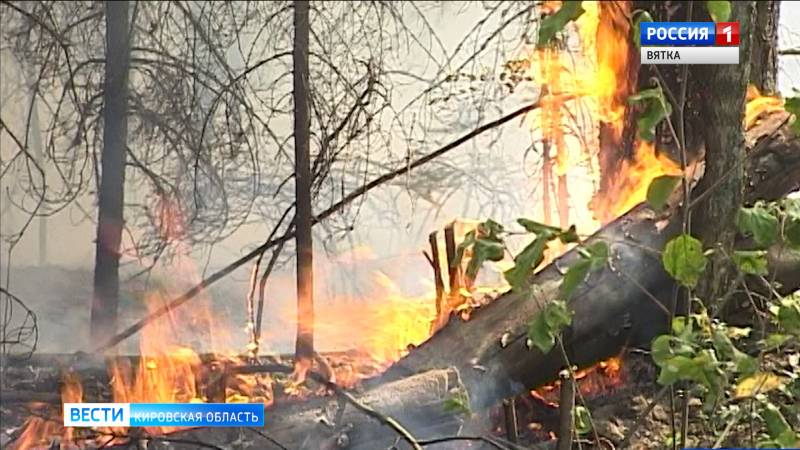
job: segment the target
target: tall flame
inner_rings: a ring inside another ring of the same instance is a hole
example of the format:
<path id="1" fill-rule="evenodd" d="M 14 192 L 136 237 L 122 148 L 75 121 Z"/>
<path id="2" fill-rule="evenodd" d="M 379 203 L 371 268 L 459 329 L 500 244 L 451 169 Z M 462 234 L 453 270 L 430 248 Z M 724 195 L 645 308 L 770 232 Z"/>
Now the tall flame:
<path id="1" fill-rule="evenodd" d="M 553 223 L 550 217 L 553 169 L 558 180 L 556 202 L 559 226 L 575 223 L 581 231 L 588 233 L 617 217 L 645 199 L 647 187 L 657 176 L 681 174 L 679 164 L 658 153 L 652 143 L 636 140 L 632 111 L 627 99 L 637 90 L 638 64 L 629 38 L 631 31 L 628 18 L 633 4 L 629 1 L 609 2 L 583 2 L 584 13 L 575 22 L 579 44 L 579 53 L 575 54 L 575 45 L 570 42 L 533 51 L 529 66 L 545 92 L 572 94 L 578 99 L 574 102 L 547 102 L 542 105 L 539 123 L 531 122 L 533 132 L 542 135 L 542 150 L 543 220 Z M 579 211 L 588 206 L 593 212 L 593 219 L 577 220 Z M 587 124 L 577 120 L 587 109 L 592 122 Z M 594 182 L 589 186 L 579 181 L 587 176 Z M 548 2 L 548 8 L 557 9 L 561 2 Z M 555 166 L 551 161 L 551 148 L 555 148 Z M 564 137 L 565 130 L 572 130 L 572 136 Z"/>

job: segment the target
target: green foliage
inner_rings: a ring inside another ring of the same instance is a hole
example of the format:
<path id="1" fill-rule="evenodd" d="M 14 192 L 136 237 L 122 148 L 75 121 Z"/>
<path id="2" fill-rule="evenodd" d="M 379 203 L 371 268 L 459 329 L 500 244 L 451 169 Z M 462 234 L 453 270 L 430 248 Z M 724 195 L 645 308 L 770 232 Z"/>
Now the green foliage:
<path id="1" fill-rule="evenodd" d="M 544 252 L 547 247 L 548 242 L 552 240 L 552 236 L 546 235 L 539 235 L 518 254 L 514 259 L 514 266 L 503 273 L 504 277 L 513 290 L 520 290 L 525 287 L 526 281 L 535 268 L 544 260 Z"/>
<path id="2" fill-rule="evenodd" d="M 770 311 L 777 325 L 788 333 L 800 338 L 800 294 L 796 293 L 793 295 L 780 299 L 777 304 L 770 305 Z"/>
<path id="3" fill-rule="evenodd" d="M 672 111 L 672 107 L 665 98 L 664 93 L 660 86 L 642 91 L 629 97 L 628 102 L 632 104 L 638 104 L 643 106 L 644 110 L 641 114 L 637 122 L 637 126 L 640 139 L 648 141 L 652 141 L 655 137 L 656 126 L 663 120 L 669 117 Z"/>
<path id="4" fill-rule="evenodd" d="M 544 259 L 544 253 L 549 243 L 557 238 L 564 244 L 578 242 L 578 237 L 574 226 L 566 230 L 544 224 L 525 218 L 520 218 L 517 222 L 528 232 L 535 235 L 535 239 L 522 250 L 514 259 L 514 266 L 504 273 L 504 277 L 513 290 L 521 290 L 526 286 L 526 282 L 528 278 Z"/>
<path id="5" fill-rule="evenodd" d="M 541 23 L 539 27 L 537 44 L 537 48 L 546 47 L 558 32 L 562 31 L 568 22 L 573 21 L 582 15 L 585 11 L 582 6 L 582 1 L 575 1 L 569 0 L 564 2 L 558 11 L 542 19 Z"/>
<path id="6" fill-rule="evenodd" d="M 741 233 L 752 236 L 754 241 L 760 248 L 764 249 L 777 242 L 779 235 L 779 221 L 776 216 L 774 208 L 770 208 L 762 203 L 758 203 L 752 207 L 741 207 L 737 215 L 736 222 L 738 228 Z"/>
<path id="7" fill-rule="evenodd" d="M 671 335 L 661 335 L 654 340 L 651 348 L 653 360 L 660 369 L 658 382 L 663 385 L 670 385 L 680 381 L 689 381 L 698 384 L 703 390 L 707 402 L 705 407 L 711 408 L 721 397 L 728 382 L 728 374 L 744 378 L 752 376 L 758 369 L 757 360 L 738 349 L 729 338 L 731 332 L 726 324 L 711 320 L 705 309 L 701 307 L 701 312 L 687 317 L 678 317 L 673 320 Z"/>
<path id="8" fill-rule="evenodd" d="M 782 448 L 797 448 L 798 443 L 800 443 L 800 434 L 794 431 L 781 412 L 779 408 L 770 402 L 766 402 L 762 408 L 760 414 L 767 428 L 767 433 L 771 440 L 771 446 L 776 446 Z"/>
<path id="9" fill-rule="evenodd" d="M 456 256 L 456 264 L 460 264 L 467 249 L 472 247 L 472 254 L 466 270 L 466 275 L 471 278 L 475 278 L 480 268 L 485 261 L 499 261 L 503 259 L 505 252 L 505 248 L 503 238 L 504 229 L 502 225 L 490 219 L 478 225 L 475 230 L 468 232 L 465 236 L 464 241 L 458 246 Z"/>
<path id="10" fill-rule="evenodd" d="M 471 409 L 469 405 L 469 402 L 465 395 L 461 394 L 456 394 L 444 400 L 443 406 L 444 412 L 452 414 L 468 415 L 471 414 Z"/>
<path id="11" fill-rule="evenodd" d="M 799 410 L 797 403 L 800 375 L 761 357 L 767 352 L 788 351 L 795 348 L 800 336 L 800 291 L 782 298 L 772 286 L 773 295 L 761 299 L 767 302 L 770 314 L 765 337 L 757 341 L 747 339 L 757 346 L 750 355 L 736 344 L 750 336 L 751 329 L 732 327 L 710 315 L 699 298 L 693 301 L 693 313 L 686 317 L 678 317 L 673 320 L 671 333 L 659 336 L 652 342 L 651 355 L 659 370 L 658 382 L 664 386 L 680 382 L 688 383 L 690 391 L 701 397 L 706 414 L 722 402 L 722 410 L 731 412 L 723 421 L 740 420 L 758 421 L 765 432 L 759 435 L 758 445 L 764 447 L 796 448 L 800 443 L 800 434 L 792 428 L 796 423 L 786 419 L 798 416 Z M 800 249 L 800 200 L 786 199 L 770 203 L 760 202 L 752 206 L 741 208 L 737 215 L 736 224 L 740 232 L 752 238 L 754 249 L 734 251 L 730 257 L 743 274 L 763 277 L 768 274 L 767 249 L 776 243 Z M 667 243 L 662 256 L 664 267 L 682 286 L 693 287 L 705 269 L 705 258 L 700 241 L 688 235 L 681 235 Z M 748 400 L 754 414 L 747 416 L 741 415 L 742 400 Z"/>
<path id="12" fill-rule="evenodd" d="M 578 248 L 579 259 L 568 268 L 559 287 L 560 300 L 548 302 L 540 313 L 529 323 L 528 336 L 532 343 L 544 352 L 550 351 L 555 344 L 558 333 L 572 321 L 572 313 L 566 303 L 576 289 L 592 271 L 600 269 L 606 264 L 609 257 L 609 247 L 604 241 L 596 241 Z M 564 244 L 581 243 L 574 225 L 566 230 L 521 217 L 517 222 L 526 232 L 534 235 L 534 239 L 514 257 L 514 266 L 503 274 L 513 290 L 521 292 L 528 288 L 527 281 L 534 271 L 542 262 L 549 243 L 557 239 Z M 474 278 L 485 261 L 499 261 L 504 257 L 505 249 L 504 239 L 508 231 L 500 224 L 490 219 L 480 223 L 476 229 L 468 233 L 458 247 L 456 260 L 459 265 L 468 249 L 473 251 L 466 271 L 468 276 Z"/>
<path id="13" fill-rule="evenodd" d="M 592 429 L 592 423 L 590 414 L 588 409 L 581 405 L 577 405 L 574 409 L 574 418 L 575 430 L 578 435 L 585 435 L 589 433 Z"/>
<path id="14" fill-rule="evenodd" d="M 767 260 L 767 252 L 763 250 L 741 250 L 739 251 L 734 251 L 732 258 L 738 269 L 745 274 L 756 275 L 768 275 Z"/>
<path id="15" fill-rule="evenodd" d="M 727 22 L 731 15 L 731 6 L 730 1 L 722 0 L 708 0 L 706 3 L 707 11 L 708 9 L 709 14 L 714 22 Z"/>
<path id="16" fill-rule="evenodd" d="M 661 211 L 665 208 L 669 197 L 681 180 L 681 176 L 662 175 L 652 180 L 648 188 L 646 200 L 649 206 L 656 211 Z"/>
<path id="17" fill-rule="evenodd" d="M 572 320 L 572 313 L 568 308 L 565 301 L 551 301 L 545 305 L 544 309 L 530 322 L 528 330 L 528 337 L 534 345 L 544 353 L 548 352 L 554 347 L 557 335 L 563 327 L 571 324 Z"/>
<path id="18" fill-rule="evenodd" d="M 783 237 L 786 243 L 791 247 L 795 249 L 800 249 L 800 199 L 793 198 L 783 200 L 781 204 L 784 216 Z"/>
<path id="19" fill-rule="evenodd" d="M 702 243 L 697 239 L 687 234 L 682 234 L 672 239 L 666 246 L 662 255 L 662 261 L 665 268 L 670 275 L 683 286 L 688 287 L 694 287 L 705 270 L 706 262 L 706 258 L 703 252 Z"/>
<path id="20" fill-rule="evenodd" d="M 632 17 L 633 26 L 632 27 L 632 39 L 638 49 L 641 45 L 640 36 L 640 26 L 641 22 L 653 22 L 652 16 L 647 11 L 643 10 L 637 10 L 633 12 Z"/>

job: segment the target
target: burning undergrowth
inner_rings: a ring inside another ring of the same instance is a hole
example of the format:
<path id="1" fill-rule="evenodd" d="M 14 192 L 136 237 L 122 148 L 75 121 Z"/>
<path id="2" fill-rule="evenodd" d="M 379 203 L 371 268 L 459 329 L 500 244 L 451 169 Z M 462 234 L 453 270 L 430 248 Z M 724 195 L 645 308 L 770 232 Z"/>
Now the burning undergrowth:
<path id="1" fill-rule="evenodd" d="M 649 183 L 660 175 L 679 175 L 681 166 L 647 142 L 624 134 L 632 114 L 627 98 L 637 90 L 627 24 L 628 2 L 621 2 L 622 8 L 608 8 L 604 3 L 584 2 L 587 11 L 576 23 L 580 39 L 574 48 L 527 49 L 520 64 L 552 94 L 572 94 L 577 101 L 558 100 L 558 96 L 544 97 L 539 115 L 531 115 L 529 124 L 541 151 L 541 213 L 539 219 L 565 228 L 574 223 L 586 235 L 644 200 Z M 229 331 L 220 326 L 208 305 L 214 300 L 205 291 L 188 307 L 176 309 L 143 329 L 136 358 L 110 358 L 106 367 L 96 367 L 95 373 L 80 379 L 77 372 L 60 373 L 52 370 L 36 391 L 60 377 L 60 400 L 27 405 L 34 412 L 22 427 L 14 445 L 18 449 L 49 447 L 54 438 L 74 446 L 106 445 L 127 440 L 128 429 L 72 430 L 61 427 L 59 402 L 99 401 L 164 403 L 179 402 L 258 402 L 267 406 L 329 394 L 329 389 L 281 368 L 292 368 L 291 358 L 253 356 L 249 350 L 231 350 Z M 319 306 L 315 331 L 319 340 L 355 351 L 320 355 L 315 359 L 314 370 L 343 388 L 355 386 L 362 380 L 377 375 L 450 320 L 469 320 L 471 313 L 493 299 L 503 286 L 467 285 L 448 296 L 444 305 L 439 291 L 409 299 L 390 279 L 378 273 L 375 278 L 382 287 L 373 303 L 338 301 Z M 181 236 L 182 215 L 167 198 L 158 203 L 164 219 L 163 240 L 176 246 L 171 279 L 179 279 L 189 286 L 199 283 L 201 277 Z M 630 383 L 628 362 L 615 357 L 576 374 L 580 393 L 591 401 Z M 558 383 L 536 389 L 518 399 L 531 432 L 553 433 L 548 412 L 557 406 Z M 179 294 L 184 286 L 165 286 L 158 290 L 144 293 L 142 300 L 152 311 Z M 781 107 L 780 102 L 750 93 L 746 122 L 755 121 L 760 111 Z M 194 339 L 202 339 L 214 349 L 208 355 L 187 344 L 183 335 L 188 330 Z M 161 436 L 177 430 L 168 428 L 148 428 L 142 431 L 150 436 Z M 577 132 L 566 134 L 568 120 L 584 116 L 576 125 Z M 271 337 L 265 334 L 253 347 L 265 349 Z M 279 311 L 291 324 L 294 311 Z M 241 332 L 252 333 L 252 322 Z M 565 248 L 553 249 L 550 258 Z"/>

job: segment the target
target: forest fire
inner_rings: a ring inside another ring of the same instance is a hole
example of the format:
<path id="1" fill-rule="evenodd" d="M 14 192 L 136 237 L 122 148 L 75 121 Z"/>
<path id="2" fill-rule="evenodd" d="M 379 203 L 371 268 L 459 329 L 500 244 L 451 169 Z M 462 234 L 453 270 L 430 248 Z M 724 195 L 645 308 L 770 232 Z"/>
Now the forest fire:
<path id="1" fill-rule="evenodd" d="M 191 309 L 176 309 L 143 329 L 140 335 L 138 361 L 133 362 L 125 358 L 110 358 L 108 372 L 111 402 L 120 403 L 258 402 L 267 406 L 274 402 L 273 388 L 276 380 L 268 374 L 242 374 L 234 372 L 224 377 L 220 387 L 220 367 L 239 367 L 248 365 L 250 358 L 232 351 L 224 351 L 230 338 L 226 330 L 217 323 L 210 307 L 210 293 L 202 292 Z M 334 347 L 355 349 L 358 353 L 349 360 L 317 362 L 328 366 L 318 368 L 342 387 L 350 387 L 364 378 L 378 373 L 409 350 L 410 345 L 419 344 L 429 336 L 435 312 L 430 297 L 410 298 L 404 297 L 392 280 L 378 272 L 375 277 L 381 301 L 367 305 L 341 298 L 320 307 L 316 330 L 320 339 Z M 99 428 L 76 435 L 73 429 L 61 427 L 61 417 L 42 417 L 35 415 L 29 418 L 15 447 L 19 450 L 48 447 L 53 438 L 80 447 L 94 443 L 106 445 L 127 440 L 127 430 L 123 428 Z M 183 240 L 184 219 L 176 203 L 164 198 L 155 204 L 163 240 L 173 246 L 174 254 L 167 283 L 181 281 L 191 285 L 200 281 L 200 275 L 189 254 L 188 244 Z M 180 291 L 181 286 L 166 285 L 143 293 L 143 301 L 152 313 Z M 68 373 L 63 380 L 62 403 L 86 402 L 78 374 Z M 309 396 L 311 391 L 297 388 L 301 379 L 287 381 L 281 389 L 288 396 Z M 202 339 L 214 349 L 210 358 L 184 344 Z M 176 427 L 145 427 L 144 431 L 152 437 L 175 432 Z M 294 315 L 285 311 L 287 322 L 292 323 Z"/>
<path id="2" fill-rule="evenodd" d="M 582 235 L 591 233 L 645 200 L 650 181 L 662 175 L 681 176 L 682 166 L 652 144 L 631 133 L 635 112 L 628 100 L 638 89 L 636 51 L 630 41 L 630 2 L 582 2 L 586 12 L 575 21 L 580 51 L 575 59 L 570 44 L 531 50 L 527 66 L 546 95 L 538 115 L 530 124 L 533 134 L 540 138 L 541 160 L 541 218 L 545 223 L 565 228 L 575 224 Z M 306 378 L 302 375 L 288 380 L 268 373 L 226 374 L 226 369 L 257 365 L 258 355 L 231 350 L 229 331 L 214 316 L 209 292 L 201 292 L 191 308 L 177 309 L 140 330 L 138 359 L 108 358 L 108 400 L 118 403 L 184 403 L 245 402 L 275 405 L 281 396 L 308 397 L 317 393 L 298 387 Z M 377 270 L 373 278 L 378 287 L 368 303 L 342 298 L 316 305 L 315 339 L 335 348 L 353 348 L 350 360 L 316 355 L 315 368 L 341 387 L 350 388 L 366 378 L 377 375 L 439 330 L 453 315 L 466 322 L 472 309 L 483 305 L 466 303 L 471 296 L 495 291 L 499 286 L 471 285 L 454 294 L 462 303 L 449 305 L 443 313 L 434 299 L 442 294 L 432 287 L 423 296 L 406 296 L 396 281 Z M 156 209 L 162 240 L 174 248 L 167 285 L 149 289 L 139 299 L 152 313 L 189 286 L 203 281 L 184 238 L 186 221 L 176 203 L 166 197 L 158 200 Z M 14 448 L 24 450 L 49 446 L 54 438 L 78 447 L 125 442 L 128 429 L 106 428 L 79 431 L 61 426 L 59 417 L 30 416 Z M 580 394 L 591 396 L 627 383 L 621 355 L 574 373 Z M 761 115 L 784 107 L 779 99 L 762 96 L 754 88 L 749 90 L 745 122 L 750 128 Z M 75 373 L 65 375 L 60 396 L 63 403 L 88 401 L 81 381 Z M 558 382 L 525 393 L 556 407 Z M 173 427 L 145 427 L 145 434 L 158 437 L 179 430 Z M 296 324 L 296 311 L 287 309 L 276 313 L 285 323 Z M 271 336 L 262 336 L 249 342 L 248 350 L 256 349 Z M 572 94 L 576 100 L 549 100 L 547 94 Z M 243 329 L 251 337 L 255 325 L 251 319 Z M 202 351 L 196 340 L 211 348 L 210 356 Z M 546 8 L 557 9 L 561 2 L 547 2 Z M 31 409 L 46 409 L 41 405 L 31 405 Z"/>
<path id="3" fill-rule="evenodd" d="M 649 180 L 666 173 L 675 174 L 679 169 L 672 161 L 656 155 L 653 146 L 639 142 L 635 154 L 628 159 L 604 158 L 605 153 L 624 146 L 622 132 L 627 109 L 627 98 L 636 87 L 629 75 L 635 72 L 627 42 L 628 30 L 623 10 L 585 1 L 586 12 L 577 22 L 582 49 L 578 68 L 567 70 L 567 52 L 552 48 L 536 50 L 531 62 L 537 76 L 550 94 L 567 93 L 577 94 L 590 112 L 592 124 L 581 124 L 584 136 L 565 136 L 565 120 L 576 115 L 577 110 L 561 102 L 545 102 L 535 128 L 541 129 L 543 146 L 544 221 L 551 223 L 550 188 L 555 171 L 557 224 L 566 228 L 574 220 L 569 209 L 584 209 L 591 201 L 597 220 L 606 222 L 643 200 Z M 122 403 L 145 402 L 208 402 L 221 398 L 229 402 L 239 401 L 273 403 L 274 380 L 271 376 L 235 375 L 221 393 L 214 393 L 209 379 L 214 375 L 197 351 L 183 344 L 187 338 L 212 342 L 216 360 L 231 365 L 245 365 L 248 361 L 243 357 L 220 351 L 225 346 L 226 330 L 219 329 L 207 305 L 210 300 L 204 291 L 190 311 L 176 310 L 142 330 L 138 364 L 119 359 L 109 366 L 112 401 Z M 380 301 L 364 305 L 357 302 L 337 301 L 318 306 L 315 332 L 321 341 L 360 350 L 372 364 L 359 364 L 360 368 L 338 366 L 331 375 L 340 384 L 347 386 L 378 372 L 407 352 L 410 345 L 419 344 L 430 336 L 436 312 L 432 294 L 413 299 L 405 298 L 390 279 L 377 273 Z M 171 279 L 180 279 L 192 284 L 200 281 L 199 273 L 188 254 L 190 250 L 182 238 L 185 224 L 180 209 L 168 198 L 161 198 L 156 211 L 163 239 L 175 247 Z M 17 449 L 33 448 L 46 437 L 60 435 L 66 442 L 73 438 L 73 432 L 51 421 L 31 417 Z M 611 384 L 618 382 L 620 359 L 611 359 L 579 373 L 580 380 L 596 370 Z M 178 292 L 176 288 L 145 293 L 145 303 L 154 310 Z M 592 186 L 567 185 L 580 161 L 593 179 Z M 80 382 L 73 378 L 63 396 L 64 402 L 81 399 Z M 113 434 L 124 436 L 124 429 L 97 430 L 98 440 Z M 174 432 L 175 428 L 161 427 L 144 430 L 151 436 Z M 599 224 L 594 220 L 577 224 L 586 232 L 593 232 Z M 603 383 L 581 383 L 581 390 L 602 389 Z M 589 136 L 599 127 L 599 148 Z M 282 390 L 290 395 L 299 393 L 293 385 Z M 285 317 L 294 317 L 292 311 L 285 311 Z M 485 286 L 472 286 L 475 293 Z M 541 388 L 545 396 L 551 387 Z"/>
<path id="4" fill-rule="evenodd" d="M 584 13 L 575 21 L 580 39 L 578 55 L 572 43 L 535 50 L 528 65 L 550 94 L 574 94 L 577 100 L 568 104 L 557 102 L 545 102 L 540 115 L 540 121 L 531 123 L 533 133 L 542 132 L 542 153 L 543 221 L 551 223 L 551 204 L 555 203 L 558 213 L 558 224 L 563 227 L 575 222 L 579 230 L 590 233 L 644 200 L 650 181 L 662 175 L 679 175 L 681 171 L 679 164 L 657 150 L 651 143 L 637 139 L 631 132 L 635 127 L 626 126 L 634 119 L 628 99 L 638 88 L 636 50 L 630 42 L 630 2 L 583 2 Z M 550 152 L 555 147 L 556 202 L 552 202 L 553 167 Z M 593 211 L 593 217 L 584 219 L 580 213 L 588 207 Z M 591 179 L 589 185 L 571 180 Z M 549 7 L 556 8 L 560 2 L 548 2 Z M 565 130 L 571 130 L 573 135 L 565 136 Z M 586 109 L 590 120 L 583 120 Z"/>

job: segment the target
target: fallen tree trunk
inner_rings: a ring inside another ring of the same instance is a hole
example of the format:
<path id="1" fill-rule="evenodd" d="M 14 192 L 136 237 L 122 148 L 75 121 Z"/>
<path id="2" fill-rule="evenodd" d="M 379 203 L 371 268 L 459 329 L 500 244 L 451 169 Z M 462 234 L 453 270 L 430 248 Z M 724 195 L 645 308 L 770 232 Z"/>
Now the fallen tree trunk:
<path id="1" fill-rule="evenodd" d="M 647 345 L 655 335 L 666 330 L 669 314 L 676 306 L 672 304 L 674 284 L 663 268 L 660 259 L 660 251 L 669 240 L 681 231 L 680 215 L 673 210 L 658 215 L 645 205 L 640 205 L 594 234 L 587 242 L 606 241 L 611 251 L 608 267 L 591 274 L 577 290 L 569 303 L 574 312 L 573 323 L 563 332 L 563 342 L 570 362 L 584 367 L 618 354 L 627 346 Z M 394 365 L 385 374 L 369 383 L 383 383 L 442 366 L 459 367 L 474 408 L 482 408 L 555 379 L 564 362 L 558 349 L 545 354 L 525 344 L 528 324 L 547 302 L 558 298 L 558 290 L 565 270 L 580 257 L 576 251 L 569 251 L 530 279 L 531 293 L 526 295 L 510 292 L 474 313 L 468 322 L 453 317 L 445 327 Z M 747 176 L 746 201 L 777 199 L 800 187 L 800 145 L 787 125 L 787 113 L 777 111 L 748 132 L 748 145 L 751 150 L 745 163 Z M 793 273 L 782 266 L 780 272 Z"/>

